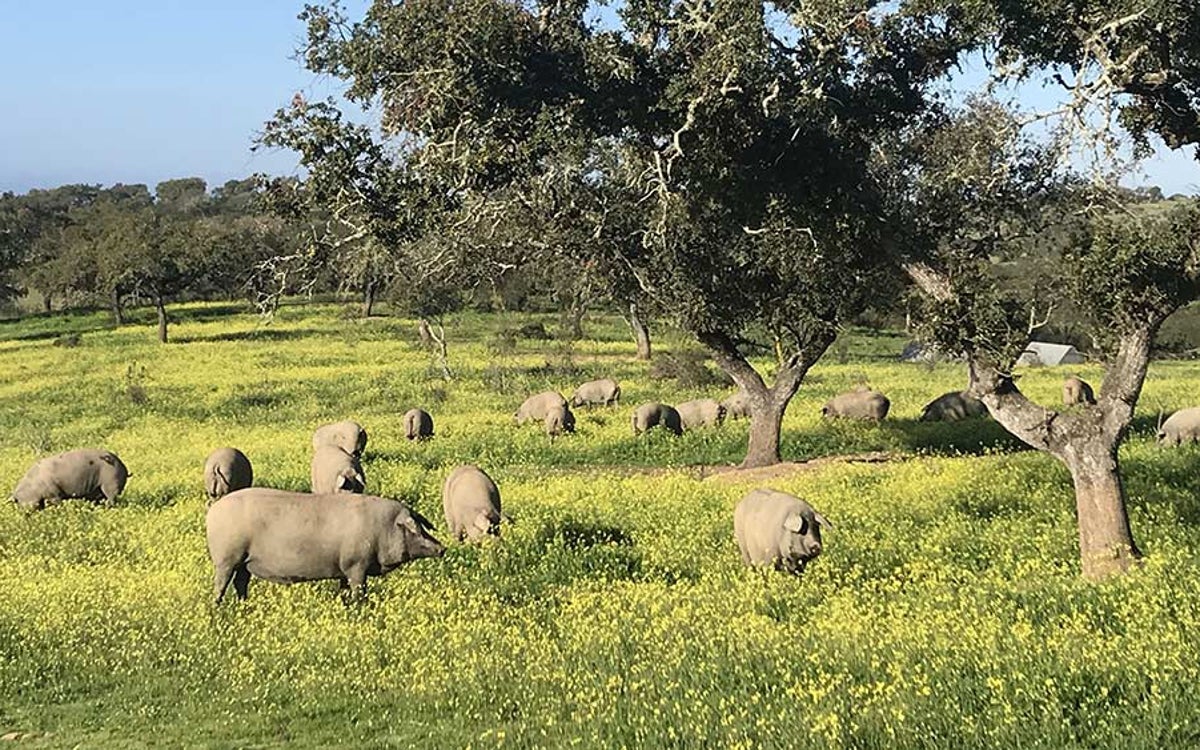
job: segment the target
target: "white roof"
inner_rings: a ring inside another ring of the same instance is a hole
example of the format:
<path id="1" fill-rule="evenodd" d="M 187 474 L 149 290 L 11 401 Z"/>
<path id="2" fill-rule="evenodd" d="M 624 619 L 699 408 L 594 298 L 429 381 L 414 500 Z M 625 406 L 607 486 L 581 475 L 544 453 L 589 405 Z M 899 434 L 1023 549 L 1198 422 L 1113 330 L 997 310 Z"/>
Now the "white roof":
<path id="1" fill-rule="evenodd" d="M 1077 364 L 1085 362 L 1086 358 L 1073 346 L 1043 342 L 1030 342 L 1017 361 L 1017 365 L 1046 365 L 1050 366 L 1066 364 Z"/>

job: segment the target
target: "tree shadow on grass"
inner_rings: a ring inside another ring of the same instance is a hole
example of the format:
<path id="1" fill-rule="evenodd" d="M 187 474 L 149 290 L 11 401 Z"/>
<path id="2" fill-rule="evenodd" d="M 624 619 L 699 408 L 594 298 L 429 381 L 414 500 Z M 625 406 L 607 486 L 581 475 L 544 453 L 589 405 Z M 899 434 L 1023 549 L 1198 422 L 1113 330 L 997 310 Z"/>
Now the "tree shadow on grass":
<path id="1" fill-rule="evenodd" d="M 894 425 L 902 436 L 905 446 L 915 452 L 936 455 L 981 455 L 998 452 L 1018 452 L 1032 449 L 992 419 L 978 418 L 952 422 L 923 422 L 915 420 L 896 420 Z"/>
<path id="2" fill-rule="evenodd" d="M 879 424 L 838 420 L 828 420 L 811 429 L 783 433 L 783 456 L 800 460 L 811 460 L 826 456 L 849 455 L 883 451 L 892 453 L 941 456 L 982 455 L 991 453 L 1024 451 L 1029 448 L 997 423 L 988 419 L 975 419 L 952 423 L 930 423 L 912 420 L 888 419 Z"/>
<path id="3" fill-rule="evenodd" d="M 244 331 L 230 332 L 206 335 L 182 336 L 174 339 L 176 343 L 225 342 L 272 342 L 297 340 L 323 333 L 317 329 L 310 328 L 296 329 L 275 329 L 266 328 Z"/>
<path id="4" fill-rule="evenodd" d="M 69 329 L 43 330 L 7 336 L 0 332 L 0 341 L 34 341 L 56 339 L 69 335 L 74 335 L 78 336 L 83 334 L 116 330 L 114 325 L 95 325 L 88 327 L 73 327 Z"/>
<path id="5" fill-rule="evenodd" d="M 486 540 L 481 544 L 450 544 L 443 566 L 445 574 L 457 578 L 475 578 L 503 601 L 515 606 L 541 601 L 563 586 L 582 580 L 605 581 L 634 581 L 643 579 L 643 557 L 629 533 L 617 526 L 599 521 L 549 518 L 523 520 L 518 517 L 511 526 L 504 525 L 499 538 Z M 530 532 L 521 527 L 524 523 L 534 527 Z"/>
<path id="6" fill-rule="evenodd" d="M 208 304 L 201 307 L 168 307 L 172 320 L 176 322 L 202 322 L 237 315 L 249 314 L 255 312 L 254 306 L 244 302 L 228 302 L 216 304 Z M 153 314 L 153 309 L 143 308 L 138 312 L 147 311 Z"/>

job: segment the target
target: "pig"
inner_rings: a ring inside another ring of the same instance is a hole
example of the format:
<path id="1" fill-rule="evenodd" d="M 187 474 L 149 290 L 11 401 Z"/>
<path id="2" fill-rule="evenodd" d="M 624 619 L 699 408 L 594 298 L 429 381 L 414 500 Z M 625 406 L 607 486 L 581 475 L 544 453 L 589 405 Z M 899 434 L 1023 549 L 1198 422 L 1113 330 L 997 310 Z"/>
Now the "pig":
<path id="1" fill-rule="evenodd" d="M 1064 380 L 1063 387 L 1063 402 L 1064 406 L 1072 406 L 1078 404 L 1095 405 L 1096 403 L 1093 389 L 1089 384 L 1076 376 L 1072 375 Z"/>
<path id="2" fill-rule="evenodd" d="M 726 417 L 726 409 L 722 404 L 713 399 L 699 399 L 678 404 L 675 408 L 679 414 L 682 428 L 687 431 L 701 427 L 720 426 Z"/>
<path id="3" fill-rule="evenodd" d="M 325 445 L 315 449 L 311 465 L 311 487 L 313 494 L 355 493 L 360 494 L 365 491 L 365 476 L 358 458 L 335 446 Z"/>
<path id="4" fill-rule="evenodd" d="M 106 450 L 82 449 L 43 458 L 33 464 L 17 484 L 10 497 L 24 510 L 39 510 L 67 499 L 82 498 L 111 505 L 123 491 L 130 475 L 126 467 L 116 454 Z"/>
<path id="5" fill-rule="evenodd" d="M 441 556 L 445 548 L 427 532 L 432 527 L 427 520 L 398 501 L 375 496 L 315 495 L 262 488 L 248 488 L 226 495 L 209 507 L 206 518 L 207 546 L 214 569 L 214 602 L 219 605 L 232 579 L 237 598 L 245 600 L 251 576 L 279 583 L 336 579 L 355 597 L 365 597 L 367 576 L 381 576 L 414 559 Z"/>
<path id="6" fill-rule="evenodd" d="M 1160 445 L 1178 446 L 1185 443 L 1200 442 L 1200 407 L 1191 407 L 1176 412 L 1160 425 L 1157 432 L 1157 438 Z"/>
<path id="7" fill-rule="evenodd" d="M 405 429 L 405 435 L 408 440 L 423 440 L 433 437 L 434 433 L 433 421 L 430 413 L 418 408 L 414 408 L 406 412 L 403 418 Z"/>
<path id="8" fill-rule="evenodd" d="M 836 417 L 872 421 L 882 421 L 887 415 L 890 405 L 889 400 L 881 393 L 864 389 L 843 393 L 826 403 L 822 410 L 822 415 L 828 417 Z"/>
<path id="9" fill-rule="evenodd" d="M 524 424 L 529 421 L 544 421 L 551 408 L 561 406 L 567 406 L 567 401 L 558 392 L 548 391 L 527 398 L 516 412 L 514 416 L 518 424 Z"/>
<path id="10" fill-rule="evenodd" d="M 682 423 L 679 412 L 673 407 L 659 403 L 652 402 L 640 405 L 634 411 L 632 417 L 632 425 L 634 436 L 638 435 L 656 426 L 660 426 L 677 436 L 682 434 L 683 430 Z"/>
<path id="11" fill-rule="evenodd" d="M 252 467 L 246 455 L 236 448 L 226 447 L 215 450 L 208 456 L 204 468 L 204 484 L 210 503 L 215 500 L 231 492 L 250 487 L 253 481 Z"/>
<path id="12" fill-rule="evenodd" d="M 447 526 L 452 536 L 461 543 L 464 539 L 479 541 L 487 535 L 498 535 L 500 522 L 502 517 L 500 493 L 495 483 L 482 469 L 472 465 L 460 465 L 448 475 L 443 487 L 443 505 Z"/>
<path id="13" fill-rule="evenodd" d="M 748 395 L 744 390 L 740 390 L 726 399 L 720 404 L 724 407 L 726 418 L 736 420 L 751 417 L 750 404 Z"/>
<path id="14" fill-rule="evenodd" d="M 985 417 L 989 414 L 983 402 L 965 391 L 946 393 L 928 404 L 923 408 L 920 421 L 927 422 L 941 421 L 946 422 L 955 422 L 970 418 Z"/>
<path id="15" fill-rule="evenodd" d="M 748 566 L 767 566 L 796 575 L 802 573 L 808 563 L 822 552 L 821 528 L 834 528 L 823 516 L 803 500 L 792 495 L 771 489 L 762 488 L 751 491 L 737 505 L 734 512 L 734 530 L 743 563 Z"/>
<path id="16" fill-rule="evenodd" d="M 361 457 L 367 442 L 367 434 L 361 425 L 354 421 L 346 420 L 321 426 L 314 433 L 312 442 L 314 449 L 328 445 L 336 446 L 345 452 L 356 457 Z"/>
<path id="17" fill-rule="evenodd" d="M 562 406 L 554 406 L 549 409 L 543 421 L 545 433 L 550 437 L 551 443 L 558 436 L 565 433 L 575 433 L 575 418 L 568 406 Z"/>
<path id="18" fill-rule="evenodd" d="M 619 384 L 613 379 L 605 378 L 581 384 L 574 392 L 569 404 L 574 407 L 597 404 L 605 406 L 609 406 L 618 403 L 621 393 Z"/>

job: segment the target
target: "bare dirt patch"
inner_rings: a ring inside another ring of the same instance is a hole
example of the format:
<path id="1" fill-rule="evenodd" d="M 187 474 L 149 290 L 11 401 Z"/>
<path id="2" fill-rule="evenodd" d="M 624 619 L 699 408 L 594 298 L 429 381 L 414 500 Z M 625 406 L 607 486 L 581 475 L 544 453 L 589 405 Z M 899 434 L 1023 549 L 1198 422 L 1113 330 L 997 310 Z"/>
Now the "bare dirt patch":
<path id="1" fill-rule="evenodd" d="M 800 473 L 827 468 L 832 465 L 858 463 L 885 463 L 898 460 L 899 456 L 890 452 L 876 451 L 864 453 L 827 456 L 801 462 L 785 462 L 770 466 L 746 469 L 739 466 L 724 466 L 692 467 L 707 469 L 700 477 L 707 481 L 724 483 L 759 482 L 787 477 Z"/>

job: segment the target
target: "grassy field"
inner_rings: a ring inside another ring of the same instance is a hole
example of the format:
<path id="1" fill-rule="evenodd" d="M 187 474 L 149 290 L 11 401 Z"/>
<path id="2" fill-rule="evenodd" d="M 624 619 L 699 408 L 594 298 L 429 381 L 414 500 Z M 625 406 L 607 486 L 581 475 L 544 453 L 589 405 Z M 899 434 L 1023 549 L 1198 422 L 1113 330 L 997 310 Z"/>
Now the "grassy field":
<path id="1" fill-rule="evenodd" d="M 510 340 L 500 334 L 530 317 L 464 315 L 449 322 L 452 382 L 444 382 L 416 342 L 412 321 L 352 318 L 338 305 L 289 305 L 268 325 L 233 305 L 194 305 L 177 311 L 170 345 L 156 344 L 149 321 L 112 330 L 100 312 L 0 322 L 0 489 L 9 490 L 36 456 L 76 447 L 104 446 L 120 454 L 133 474 L 122 502 L 112 509 L 77 501 L 26 517 L 11 503 L 0 504 L 0 733 L 27 747 L 163 746 L 917 748 L 1193 747 L 1200 743 L 1200 449 L 1160 450 L 1151 440 L 1157 413 L 1196 404 L 1200 364 L 1155 363 L 1123 461 L 1146 566 L 1122 580 L 1092 586 L 1079 578 L 1072 496 L 1067 473 L 1045 456 L 1021 449 L 994 424 L 926 425 L 915 421 L 924 402 L 964 384 L 962 367 L 897 364 L 902 338 L 853 332 L 811 374 L 785 418 L 784 454 L 792 461 L 885 450 L 893 460 L 872 464 L 834 462 L 765 479 L 713 471 L 742 457 L 747 423 L 682 436 L 631 437 L 628 412 L 639 402 L 725 394 L 729 388 L 684 389 L 649 377 L 618 319 L 589 320 L 583 342 Z M 451 550 L 372 581 L 367 604 L 345 607 L 332 582 L 285 587 L 254 581 L 248 601 L 212 608 L 200 473 L 208 451 L 232 443 L 251 456 L 258 485 L 307 490 L 311 430 L 323 420 L 357 418 L 371 434 L 365 460 L 369 491 L 403 499 L 441 523 L 440 482 L 457 462 L 478 462 L 495 477 L 514 522 L 499 542 Z M 834 522 L 822 555 L 800 579 L 742 569 L 732 535 L 732 508 L 746 491 L 764 484 L 802 495 Z M 550 445 L 537 428 L 516 429 L 510 416 L 525 394 L 603 375 L 622 381 L 622 406 L 579 413 L 578 434 Z M 864 379 L 892 397 L 892 418 L 880 426 L 821 423 L 823 401 Z M 435 415 L 437 439 L 417 446 L 402 440 L 401 414 L 416 404 Z M 1056 404 L 1064 369 L 1038 369 L 1020 381 L 1027 394 Z M 686 346 L 683 337 L 659 331 L 658 352 Z M 80 331 L 78 347 L 55 346 L 57 336 Z"/>

